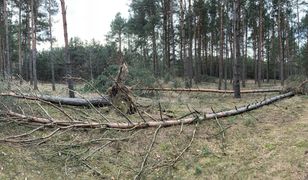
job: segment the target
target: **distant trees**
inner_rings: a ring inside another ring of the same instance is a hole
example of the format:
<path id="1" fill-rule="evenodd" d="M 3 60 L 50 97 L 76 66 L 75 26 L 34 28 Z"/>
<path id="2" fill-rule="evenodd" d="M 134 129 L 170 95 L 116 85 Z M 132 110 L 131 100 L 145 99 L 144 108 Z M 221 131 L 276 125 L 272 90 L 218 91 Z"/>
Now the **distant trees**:
<path id="1" fill-rule="evenodd" d="M 174 77 L 182 77 L 187 87 L 206 81 L 213 81 L 218 77 L 218 89 L 223 89 L 223 81 L 226 89 L 229 81 L 238 94 L 234 95 L 239 98 L 240 84 L 245 87 L 247 79 L 255 79 L 255 83 L 260 87 L 264 81 L 277 80 L 283 85 L 286 78 L 291 75 L 307 72 L 307 41 L 307 16 L 301 21 L 300 15 L 307 6 L 303 0 L 292 1 L 288 0 L 234 0 L 230 1 L 206 0 L 132 0 L 130 4 L 130 16 L 126 19 L 118 13 L 110 25 L 111 29 L 107 40 L 107 44 L 103 46 L 97 42 L 83 42 L 77 38 L 72 38 L 70 42 L 65 32 L 65 48 L 53 48 L 52 18 L 57 12 L 58 3 L 62 3 L 62 12 L 65 12 L 64 0 L 32 0 L 28 1 L 14 0 L 3 0 L 0 7 L 2 17 L 0 21 L 0 69 L 2 76 L 9 78 L 8 74 L 19 75 L 24 79 L 31 82 L 35 86 L 36 73 L 40 80 L 57 81 L 61 80 L 60 75 L 65 76 L 63 66 L 67 67 L 66 78 L 70 79 L 74 76 L 95 80 L 102 72 L 118 62 L 122 57 L 131 65 L 151 72 L 155 77 L 170 80 Z M 36 53 L 36 42 L 50 41 L 50 50 Z M 71 95 L 73 91 L 73 81 L 68 82 Z M 74 58 L 74 63 L 69 61 Z M 40 68 L 46 68 L 45 72 Z"/>

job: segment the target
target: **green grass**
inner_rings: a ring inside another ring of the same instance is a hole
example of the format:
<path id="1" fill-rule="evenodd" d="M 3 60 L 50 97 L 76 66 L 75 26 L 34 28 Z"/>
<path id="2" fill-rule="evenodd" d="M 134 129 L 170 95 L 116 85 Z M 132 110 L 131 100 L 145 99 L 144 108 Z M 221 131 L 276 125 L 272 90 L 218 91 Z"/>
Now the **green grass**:
<path id="1" fill-rule="evenodd" d="M 224 147 L 222 145 L 220 129 L 215 121 L 208 121 L 202 122 L 198 125 L 193 143 L 190 147 L 186 149 L 191 140 L 195 125 L 179 126 L 164 128 L 159 131 L 157 138 L 150 153 L 142 175 L 142 179 L 303 179 L 307 176 L 308 162 L 307 158 L 308 144 L 308 124 L 307 120 L 308 114 L 308 98 L 304 96 L 295 96 L 295 97 L 277 102 L 275 106 L 269 106 L 241 115 L 219 119 L 224 128 L 229 127 L 225 132 Z M 73 129 L 63 131 L 42 144 L 38 145 L 39 141 L 28 143 L 0 143 L 0 179 L 118 179 L 132 179 L 138 172 L 152 140 L 155 128 L 130 131 L 122 131 L 101 129 L 91 130 Z M 160 93 L 159 99 L 139 98 L 137 102 L 148 106 L 143 109 L 157 119 L 160 119 L 158 100 L 167 114 L 179 117 L 188 113 L 193 110 L 205 112 L 211 112 L 211 107 L 216 111 L 228 109 L 253 101 L 263 99 L 264 95 L 253 94 L 249 95 L 243 95 L 243 99 L 233 99 L 231 95 L 190 94 L 184 93 Z M 36 127 L 17 123 L 1 117 L 0 122 L 0 139 L 13 135 L 21 134 L 29 131 Z M 101 116 L 94 109 L 64 107 L 65 111 L 77 120 L 84 121 L 88 118 L 102 120 Z M 115 112 L 105 107 L 97 109 L 111 121 L 125 122 L 125 119 Z M 63 120 L 69 120 L 62 113 L 46 104 L 42 104 L 52 117 Z M 55 130 L 46 128 L 31 134 L 28 138 L 35 138 L 45 136 Z M 48 117 L 35 102 L 28 103 L 33 109 L 36 116 Z M 32 112 L 24 100 L 15 100 L 24 109 L 25 113 L 31 114 Z M 64 95 L 63 91 L 65 87 L 60 86 L 57 92 L 49 92 L 49 87 L 41 86 L 47 93 Z M 105 146 L 110 141 L 101 138 L 121 138 L 133 136 L 125 141 L 115 141 Z M 129 117 L 134 121 L 141 121 L 137 114 Z M 186 150 L 174 165 L 172 161 L 179 156 L 184 149 Z M 10 107 L 14 107 L 14 103 L 11 99 L 6 102 L 11 102 Z M 216 84 L 210 84 L 203 87 L 214 87 Z M 253 88 L 254 84 L 248 84 L 248 88 Z M 94 94 L 84 94 L 89 97 Z M 145 120 L 151 120 L 148 116 Z"/>

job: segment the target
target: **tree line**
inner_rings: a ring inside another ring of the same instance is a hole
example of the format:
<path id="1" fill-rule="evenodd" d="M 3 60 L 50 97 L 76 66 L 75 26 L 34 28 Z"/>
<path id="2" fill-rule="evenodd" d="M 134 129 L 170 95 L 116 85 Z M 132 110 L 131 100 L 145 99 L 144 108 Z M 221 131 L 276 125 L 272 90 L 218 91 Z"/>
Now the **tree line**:
<path id="1" fill-rule="evenodd" d="M 129 18 L 123 18 L 119 12 L 110 25 L 110 32 L 106 37 L 107 43 L 103 45 L 95 41 L 83 42 L 77 37 L 66 40 L 67 47 L 53 48 L 54 38 L 52 34 L 52 17 L 59 12 L 59 6 L 63 0 L 59 1 L 53 0 L 1 0 L 1 6 L 0 59 L 2 76 L 7 79 L 14 75 L 31 82 L 37 89 L 37 80 L 56 82 L 66 79 L 73 79 L 67 76 L 80 77 L 93 81 L 100 78 L 112 66 L 126 61 L 133 68 L 138 69 L 157 78 L 180 77 L 184 79 L 186 87 L 193 87 L 193 82 L 197 84 L 210 78 L 218 78 L 218 89 L 227 89 L 227 83 L 232 83 L 235 91 L 235 97 L 240 97 L 240 85 L 245 88 L 247 79 L 254 79 L 256 84 L 260 87 L 262 82 L 279 81 L 282 86 L 290 75 L 307 74 L 308 70 L 308 25 L 307 4 L 302 0 L 293 1 L 289 0 L 192 0 L 130 0 Z M 36 42 L 50 42 L 50 49 L 36 53 Z"/>

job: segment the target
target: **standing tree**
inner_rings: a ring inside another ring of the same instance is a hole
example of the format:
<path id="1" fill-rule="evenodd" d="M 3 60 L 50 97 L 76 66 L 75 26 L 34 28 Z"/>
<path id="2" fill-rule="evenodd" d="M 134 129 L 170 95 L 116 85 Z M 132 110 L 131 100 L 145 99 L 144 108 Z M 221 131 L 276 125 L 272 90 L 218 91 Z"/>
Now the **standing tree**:
<path id="1" fill-rule="evenodd" d="M 223 58 L 224 48 L 223 50 L 224 46 L 224 2 L 222 1 L 220 5 L 220 50 L 219 67 L 219 79 L 218 88 L 220 91 L 222 86 L 223 72 Z"/>
<path id="2" fill-rule="evenodd" d="M 32 62 L 33 78 L 33 82 L 34 90 L 38 90 L 37 80 L 36 63 L 37 54 L 36 45 L 36 23 L 37 11 L 37 7 L 36 0 L 31 0 L 31 29 L 32 47 Z"/>
<path id="3" fill-rule="evenodd" d="M 72 77 L 72 66 L 70 58 L 68 43 L 67 23 L 66 15 L 66 11 L 65 0 L 60 0 L 61 3 L 62 17 L 63 22 L 64 38 L 65 45 L 64 50 L 65 51 L 64 53 L 66 64 L 66 73 L 68 86 L 69 92 L 69 97 L 71 98 L 75 98 L 74 85 L 74 83 Z"/>
<path id="4" fill-rule="evenodd" d="M 49 32 L 50 50 L 49 55 L 51 63 L 51 70 L 52 90 L 54 91 L 56 90 L 55 81 L 55 75 L 54 62 L 54 58 L 52 52 L 53 54 L 53 40 L 54 42 L 52 31 L 52 15 L 56 14 L 58 12 L 57 5 L 56 1 L 52 0 L 47 0 L 47 1 L 48 17 Z"/>
<path id="5" fill-rule="evenodd" d="M 23 81 L 22 78 L 23 70 L 22 72 L 23 62 L 22 45 L 22 1 L 20 0 L 18 2 L 18 7 L 19 11 L 18 16 L 18 66 L 20 79 L 20 83 L 21 85 Z"/>
<path id="6" fill-rule="evenodd" d="M 233 34 L 234 42 L 234 46 L 233 51 L 234 49 L 233 60 L 233 83 L 234 97 L 237 98 L 241 98 L 240 87 L 240 56 L 240 14 L 241 10 L 240 9 L 240 1 L 242 0 L 234 0 L 233 3 L 233 8 L 234 6 L 233 13 L 233 20 L 234 36 Z"/>
<path id="7" fill-rule="evenodd" d="M 185 77 L 186 79 L 186 87 L 192 87 L 193 71 L 193 52 L 192 54 L 193 48 L 193 34 L 192 30 L 193 20 L 193 14 L 192 9 L 191 0 L 188 0 L 188 35 L 188 58 L 186 58 L 187 63 L 185 63 L 186 69 L 187 72 Z"/>
<path id="8" fill-rule="evenodd" d="M 10 79 L 11 77 L 11 62 L 10 57 L 9 40 L 9 30 L 8 17 L 7 0 L 3 0 L 3 12 L 5 27 L 5 59 L 5 65 L 6 63 L 5 72 L 5 77 L 8 81 L 8 89 L 12 88 L 11 87 Z"/>
<path id="9" fill-rule="evenodd" d="M 259 0 L 259 30 L 258 47 L 258 60 L 257 65 L 258 69 L 257 74 L 257 79 L 258 87 L 261 87 L 261 74 L 262 70 L 261 63 L 263 63 L 263 31 L 263 0 Z"/>
<path id="10" fill-rule="evenodd" d="M 120 13 L 117 13 L 114 20 L 112 21 L 111 26 L 111 30 L 112 36 L 117 36 L 116 40 L 118 41 L 118 51 L 120 55 L 122 51 L 122 35 L 125 27 L 126 21 L 124 18 L 122 18 Z"/>

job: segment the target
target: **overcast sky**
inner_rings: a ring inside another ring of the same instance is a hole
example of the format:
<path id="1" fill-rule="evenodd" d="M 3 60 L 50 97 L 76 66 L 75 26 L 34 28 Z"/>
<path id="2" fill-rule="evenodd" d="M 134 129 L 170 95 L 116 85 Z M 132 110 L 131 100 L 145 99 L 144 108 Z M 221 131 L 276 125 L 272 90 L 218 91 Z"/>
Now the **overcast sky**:
<path id="1" fill-rule="evenodd" d="M 94 39 L 103 43 L 105 39 L 105 35 L 110 31 L 110 23 L 114 18 L 117 12 L 121 13 L 123 17 L 128 17 L 128 6 L 129 0 L 66 0 L 67 12 L 68 34 L 69 38 L 74 37 L 78 37 L 84 40 L 89 40 Z M 61 9 L 58 15 L 54 18 L 53 31 L 53 35 L 57 40 L 54 46 L 63 46 L 64 42 L 63 33 L 62 18 Z M 38 49 L 48 48 L 48 46 L 42 44 Z"/>

